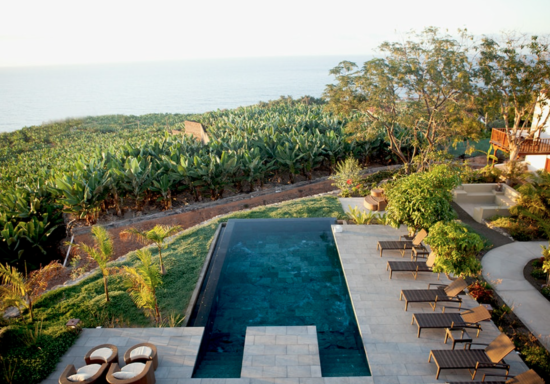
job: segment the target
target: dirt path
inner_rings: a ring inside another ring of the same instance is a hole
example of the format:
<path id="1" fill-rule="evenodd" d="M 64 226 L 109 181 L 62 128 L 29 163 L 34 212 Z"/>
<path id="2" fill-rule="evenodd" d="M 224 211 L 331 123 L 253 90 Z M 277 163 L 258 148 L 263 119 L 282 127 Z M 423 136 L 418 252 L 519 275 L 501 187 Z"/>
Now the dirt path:
<path id="1" fill-rule="evenodd" d="M 195 204 L 184 212 L 167 212 L 146 217 L 135 218 L 114 223 L 105 226 L 114 240 L 115 258 L 122 256 L 129 252 L 143 247 L 143 245 L 132 240 L 123 241 L 119 234 L 128 227 L 132 227 L 142 230 L 149 230 L 158 224 L 163 225 L 178 225 L 185 229 L 189 228 L 220 215 L 261 206 L 314 195 L 331 191 L 335 189 L 332 185 L 330 180 L 323 180 L 303 185 L 287 186 L 269 191 L 258 196 L 254 193 L 217 201 Z M 89 228 L 78 228 L 75 232 L 74 243 L 81 243 L 92 244 L 92 238 Z M 280 189 L 280 192 L 275 192 Z"/>

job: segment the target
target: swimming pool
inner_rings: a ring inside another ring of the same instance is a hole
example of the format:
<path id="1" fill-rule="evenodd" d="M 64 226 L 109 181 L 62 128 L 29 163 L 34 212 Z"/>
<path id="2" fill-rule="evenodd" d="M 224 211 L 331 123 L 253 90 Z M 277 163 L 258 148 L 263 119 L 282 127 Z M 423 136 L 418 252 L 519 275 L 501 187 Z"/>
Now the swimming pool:
<path id="1" fill-rule="evenodd" d="M 231 378 L 240 377 L 246 326 L 284 326 L 315 325 L 317 329 L 322 375 L 326 377 L 353 376 L 370 376 L 364 349 L 331 230 L 331 224 L 335 224 L 335 218 L 318 218 L 313 219 L 261 219 L 229 220 L 216 245 L 204 284 L 189 322 L 189 326 L 205 326 L 205 332 L 193 376 L 197 378 Z"/>

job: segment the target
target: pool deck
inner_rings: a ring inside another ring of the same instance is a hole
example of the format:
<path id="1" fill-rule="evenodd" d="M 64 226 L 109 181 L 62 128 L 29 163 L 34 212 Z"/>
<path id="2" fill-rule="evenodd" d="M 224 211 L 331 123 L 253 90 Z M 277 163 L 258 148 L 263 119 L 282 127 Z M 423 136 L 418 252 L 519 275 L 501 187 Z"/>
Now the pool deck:
<path id="1" fill-rule="evenodd" d="M 449 381 L 472 381 L 467 370 L 442 370 L 439 380 L 435 380 L 436 365 L 427 361 L 431 349 L 451 349 L 450 345 L 443 344 L 444 330 L 423 329 L 420 339 L 416 337 L 417 325 L 411 325 L 412 313 L 434 313 L 428 303 L 411 303 L 407 312 L 404 311 L 404 302 L 399 300 L 401 289 L 426 289 L 428 283 L 450 283 L 443 274 L 438 282 L 435 274 L 420 273 L 416 281 L 411 273 L 395 273 L 391 281 L 386 270 L 387 260 L 411 260 L 407 256 L 403 259 L 399 252 L 384 251 L 382 259 L 376 247 L 377 242 L 381 240 L 397 240 L 400 234 L 404 234 L 406 229 L 399 231 L 389 227 L 377 225 L 344 225 L 342 233 L 334 233 L 365 346 L 374 383 L 433 383 Z M 474 342 L 489 343 L 501 333 L 492 322 L 483 322 L 481 335 Z M 505 359 L 511 366 L 511 374 L 518 374 L 528 369 L 517 354 L 513 352 Z M 470 308 L 477 306 L 477 302 L 467 295 L 462 295 L 463 307 Z M 441 311 L 441 303 L 436 309 L 436 313 Z M 482 375 L 478 375 L 475 380 L 480 380 Z"/>
<path id="2" fill-rule="evenodd" d="M 428 362 L 429 351 L 433 349 L 451 349 L 450 345 L 443 344 L 444 330 L 423 330 L 420 338 L 416 338 L 417 326 L 411 324 L 412 313 L 433 313 L 429 304 L 410 304 L 408 312 L 404 312 L 404 302 L 398 299 L 401 289 L 425 289 L 428 283 L 447 283 L 444 275 L 439 282 L 434 274 L 420 274 L 416 281 L 410 273 L 395 273 L 391 281 L 386 270 L 387 260 L 403 260 L 398 252 L 385 251 L 381 259 L 375 245 L 380 240 L 395 240 L 404 232 L 380 225 L 345 225 L 342 232 L 334 233 L 366 350 L 372 375 L 368 377 L 353 377 L 321 378 L 319 370 L 319 360 L 314 327 L 256 327 L 248 329 L 240 379 L 192 379 L 191 375 L 204 328 L 173 328 L 85 329 L 80 337 L 65 355 L 44 384 L 55 384 L 67 364 L 73 364 L 78 368 L 84 364 L 83 357 L 87 351 L 98 344 L 111 343 L 118 346 L 120 358 L 130 346 L 146 341 L 157 344 L 160 365 L 155 373 L 158 384 L 370 384 L 442 383 L 448 380 L 471 380 L 467 370 L 450 370 L 442 372 L 439 380 L 435 380 L 436 364 Z M 500 333 L 492 322 L 485 322 L 479 339 L 474 342 L 488 343 Z M 513 353 L 505 360 L 512 365 L 511 374 L 518 374 L 528 369 L 517 354 Z M 463 307 L 471 308 L 478 304 L 468 296 L 463 296 Z M 441 310 L 439 304 L 436 313 Z M 475 380 L 481 380 L 481 374 Z"/>

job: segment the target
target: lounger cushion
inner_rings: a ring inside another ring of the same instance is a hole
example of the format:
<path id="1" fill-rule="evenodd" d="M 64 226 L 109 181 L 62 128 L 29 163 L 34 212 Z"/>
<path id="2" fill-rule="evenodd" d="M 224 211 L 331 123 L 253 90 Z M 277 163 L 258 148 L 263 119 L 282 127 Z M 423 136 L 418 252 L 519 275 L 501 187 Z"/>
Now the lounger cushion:
<path id="1" fill-rule="evenodd" d="M 121 368 L 121 371 L 113 373 L 113 376 L 118 379 L 129 379 L 134 377 L 141 373 L 145 368 L 146 364 L 137 362 L 135 363 L 131 363 Z"/>
<path id="2" fill-rule="evenodd" d="M 102 359 L 103 360 L 107 362 L 108 360 L 111 356 L 113 352 L 110 348 L 100 348 L 96 350 L 89 356 L 92 358 Z"/>
<path id="3" fill-rule="evenodd" d="M 68 380 L 75 382 L 84 381 L 90 378 L 96 374 L 102 366 L 99 364 L 91 364 L 82 367 L 77 370 L 77 373 L 68 377 Z"/>
<path id="4" fill-rule="evenodd" d="M 151 348 L 146 346 L 142 346 L 137 348 L 136 348 L 131 351 L 130 356 L 133 360 L 140 359 L 149 359 L 152 355 L 153 352 Z"/>
<path id="5" fill-rule="evenodd" d="M 131 379 L 138 375 L 138 373 L 132 372 L 128 372 L 121 371 L 117 372 L 114 372 L 113 375 L 116 379 L 122 380 Z"/>
<path id="6" fill-rule="evenodd" d="M 66 378 L 70 381 L 75 382 L 77 382 L 84 381 L 92 377 L 94 375 L 90 374 L 82 373 L 77 373 Z"/>

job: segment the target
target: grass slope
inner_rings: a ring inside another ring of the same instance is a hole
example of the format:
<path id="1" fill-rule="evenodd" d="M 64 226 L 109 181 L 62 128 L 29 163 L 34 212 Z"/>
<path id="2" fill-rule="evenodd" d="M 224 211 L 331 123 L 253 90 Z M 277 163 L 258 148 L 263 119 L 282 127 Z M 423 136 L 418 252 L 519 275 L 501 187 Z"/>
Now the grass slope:
<path id="1" fill-rule="evenodd" d="M 5 374 L 0 377 L 1 383 L 36 383 L 47 377 L 54 369 L 59 359 L 78 337 L 65 329 L 65 323 L 71 318 L 80 318 L 84 327 L 146 327 L 155 325 L 134 305 L 126 291 L 121 273 L 109 277 L 110 303 L 106 303 L 101 275 L 97 273 L 74 286 L 59 289 L 42 296 L 35 307 L 35 324 L 15 323 L 6 329 L 0 343 L 0 355 L 4 366 L 0 365 Z M 185 312 L 218 224 L 232 218 L 286 218 L 309 217 L 340 217 L 344 215 L 341 205 L 336 197 L 306 198 L 276 205 L 238 212 L 212 221 L 204 225 L 192 228 L 175 237 L 164 252 L 163 256 L 168 273 L 163 277 L 163 286 L 156 292 L 163 317 L 176 314 L 181 315 Z M 117 267 L 124 265 L 134 265 L 138 261 L 133 251 L 123 263 L 111 263 Z M 155 258 L 158 264 L 158 256 L 156 248 L 150 248 Z M 35 327 L 42 327 L 42 332 L 37 332 Z M 5 372 L 10 372 L 7 378 Z M 24 320 L 28 322 L 28 315 Z"/>

